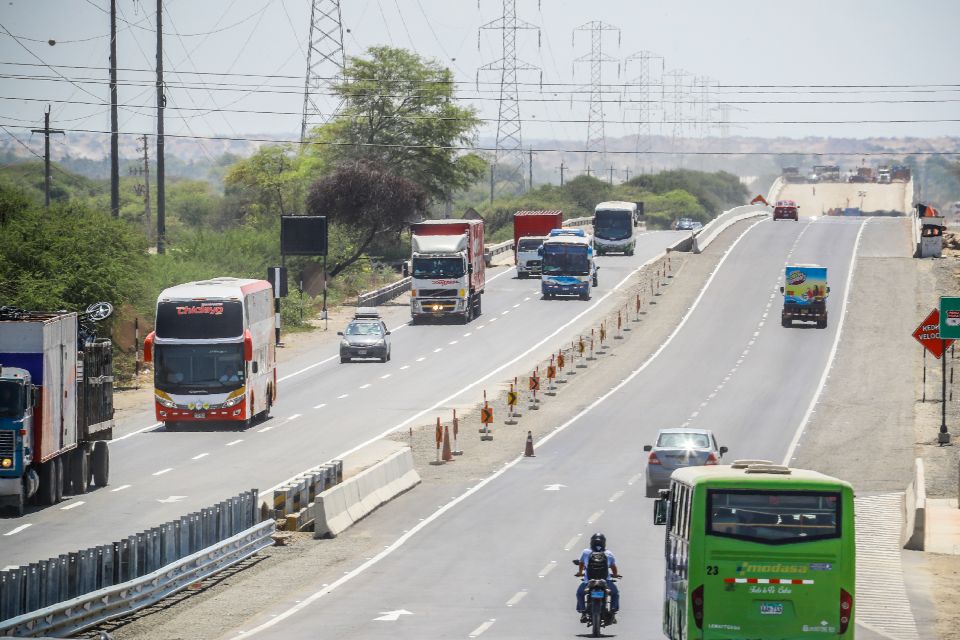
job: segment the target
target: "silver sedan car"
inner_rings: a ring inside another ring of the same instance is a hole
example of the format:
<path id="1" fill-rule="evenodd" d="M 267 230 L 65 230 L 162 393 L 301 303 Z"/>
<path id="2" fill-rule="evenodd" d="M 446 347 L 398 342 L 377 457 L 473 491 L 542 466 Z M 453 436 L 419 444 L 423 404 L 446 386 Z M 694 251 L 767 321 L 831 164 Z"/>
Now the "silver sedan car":
<path id="1" fill-rule="evenodd" d="M 674 470 L 683 467 L 719 464 L 720 458 L 728 451 L 727 447 L 718 447 L 716 438 L 711 430 L 687 428 L 670 428 L 659 430 L 656 445 L 644 445 L 644 451 L 649 452 L 646 473 L 646 497 L 658 497 L 658 490 L 669 488 L 670 476 Z"/>

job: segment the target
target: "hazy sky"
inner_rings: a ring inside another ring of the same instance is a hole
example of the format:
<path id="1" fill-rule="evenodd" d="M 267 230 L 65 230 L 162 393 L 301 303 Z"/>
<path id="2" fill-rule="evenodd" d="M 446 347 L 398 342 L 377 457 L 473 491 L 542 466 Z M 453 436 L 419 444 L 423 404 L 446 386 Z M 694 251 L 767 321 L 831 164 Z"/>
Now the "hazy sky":
<path id="1" fill-rule="evenodd" d="M 590 0 L 516 0 L 518 17 L 541 28 L 540 48 L 536 30 L 518 33 L 518 57 L 544 71 L 542 93 L 537 72 L 522 73 L 523 138 L 585 140 L 586 123 L 587 112 L 589 64 L 573 62 L 590 51 L 590 33 L 578 32 L 572 44 L 573 28 L 597 20 L 621 29 L 604 33 L 603 52 L 620 60 L 642 49 L 662 55 L 667 70 L 680 69 L 723 85 L 750 85 L 744 88 L 714 87 L 712 99 L 729 103 L 732 135 L 783 136 L 833 135 L 846 137 L 960 135 L 960 122 L 849 124 L 739 124 L 757 121 L 828 120 L 960 120 L 960 78 L 956 34 L 960 19 L 958 0 L 807 0 L 787 2 L 780 0 Z M 165 0 L 165 62 L 168 91 L 167 133 L 190 135 L 299 134 L 310 0 Z M 107 73 L 109 0 L 0 0 L 0 123 L 10 126 L 40 127 L 47 100 L 53 101 L 53 125 L 65 129 L 109 130 Z M 499 17 L 503 0 L 458 0 L 343 0 L 346 54 L 354 56 L 373 44 L 407 47 L 450 66 L 459 82 L 458 93 L 489 119 L 480 135 L 496 134 L 498 73 L 481 73 L 479 91 L 474 83 L 478 66 L 501 57 L 499 31 L 484 31 L 478 40 L 477 27 Z M 154 132 L 155 1 L 117 0 L 121 19 L 118 41 L 120 67 L 144 72 L 121 71 L 120 80 L 138 85 L 119 87 L 123 132 Z M 617 102 L 621 89 L 610 87 L 605 94 L 606 135 L 613 137 L 636 133 L 638 113 Z M 627 83 L 640 72 L 638 63 L 613 62 L 603 67 L 604 83 Z M 894 89 L 796 89 L 783 85 L 913 85 Z M 889 104 L 761 104 L 757 101 L 893 101 Z M 55 69 L 78 84 L 74 86 L 40 63 L 94 67 L 89 69 Z M 659 124 L 665 115 L 656 107 L 652 132 L 670 134 L 673 124 Z M 258 75 L 250 76 L 192 75 L 194 71 Z M 758 85 L 777 85 L 774 93 L 759 93 Z M 210 110 L 272 111 L 276 115 Z M 686 117 L 700 117 L 688 105 Z M 719 109 L 707 114 L 716 122 Z M 659 76 L 659 60 L 651 66 Z"/>

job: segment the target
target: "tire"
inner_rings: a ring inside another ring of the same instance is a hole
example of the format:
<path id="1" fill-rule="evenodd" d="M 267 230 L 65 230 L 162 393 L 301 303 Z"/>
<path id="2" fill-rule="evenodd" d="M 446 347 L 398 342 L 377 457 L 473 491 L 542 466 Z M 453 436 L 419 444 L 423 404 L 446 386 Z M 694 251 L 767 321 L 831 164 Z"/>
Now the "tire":
<path id="1" fill-rule="evenodd" d="M 782 327 L 787 328 L 791 327 L 792 326 L 792 322 L 789 318 L 783 317 L 782 317 L 781 321 Z"/>
<path id="2" fill-rule="evenodd" d="M 98 441 L 94 443 L 92 458 L 92 467 L 94 482 L 96 486 L 101 488 L 107 486 L 109 481 L 109 449 L 107 441 Z"/>
<path id="3" fill-rule="evenodd" d="M 16 497 L 14 502 L 10 503 L 10 508 L 15 517 L 24 517 L 28 500 L 27 495 L 26 479 L 21 477 L 19 496 Z"/>
<path id="4" fill-rule="evenodd" d="M 524 272 L 518 271 L 517 275 L 518 279 L 526 279 L 527 277 L 526 272 Z"/>
<path id="5" fill-rule="evenodd" d="M 585 301 L 589 301 L 590 299 L 590 294 L 588 293 L 581 293 L 580 295 L 580 299 Z"/>
<path id="6" fill-rule="evenodd" d="M 345 357 L 343 357 L 341 356 L 340 360 L 341 364 L 350 362 L 350 359 Z"/>
<path id="7" fill-rule="evenodd" d="M 634 254 L 634 249 L 630 249 L 630 250 L 626 252 L 626 255 L 631 256 L 635 255 Z"/>
<path id="8" fill-rule="evenodd" d="M 56 459 L 53 459 L 39 465 L 39 488 L 36 495 L 37 504 L 45 506 L 53 505 L 57 503 L 56 494 L 56 480 L 57 476 L 56 469 Z"/>
<path id="9" fill-rule="evenodd" d="M 387 353 L 385 352 L 383 356 L 380 357 L 379 361 L 382 363 L 386 363 L 388 360 L 389 359 Z"/>
<path id="10" fill-rule="evenodd" d="M 390 361 L 392 357 L 392 350 L 393 349 L 387 351 L 386 361 Z"/>
<path id="11" fill-rule="evenodd" d="M 70 471 L 70 493 L 74 495 L 80 495 L 86 493 L 89 487 L 89 479 L 90 473 L 89 466 L 89 457 L 85 448 L 81 446 L 72 452 L 71 456 Z"/>
<path id="12" fill-rule="evenodd" d="M 177 432 L 182 430 L 182 423 L 173 421 L 169 421 L 164 423 L 166 432 Z"/>
<path id="13" fill-rule="evenodd" d="M 591 598 L 591 617 L 592 637 L 600 637 L 601 633 L 602 606 L 600 601 Z"/>

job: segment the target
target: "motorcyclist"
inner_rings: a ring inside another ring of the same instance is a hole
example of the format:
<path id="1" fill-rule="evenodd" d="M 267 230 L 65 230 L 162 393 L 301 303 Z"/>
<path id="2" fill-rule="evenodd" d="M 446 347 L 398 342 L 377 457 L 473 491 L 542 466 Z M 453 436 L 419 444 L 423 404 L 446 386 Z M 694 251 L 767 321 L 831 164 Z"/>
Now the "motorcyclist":
<path id="1" fill-rule="evenodd" d="M 606 536 L 599 531 L 591 535 L 590 546 L 582 551 L 578 567 L 578 571 L 575 575 L 582 578 L 577 590 L 577 611 L 581 613 L 581 622 L 588 623 L 588 616 L 585 605 L 585 592 L 588 584 L 588 580 L 585 571 L 591 553 L 596 551 L 606 553 L 608 572 L 607 579 L 607 585 L 610 590 L 610 614 L 607 624 L 616 624 L 616 614 L 619 609 L 619 590 L 616 584 L 610 579 L 620 577 L 615 558 L 612 552 L 606 549 Z"/>

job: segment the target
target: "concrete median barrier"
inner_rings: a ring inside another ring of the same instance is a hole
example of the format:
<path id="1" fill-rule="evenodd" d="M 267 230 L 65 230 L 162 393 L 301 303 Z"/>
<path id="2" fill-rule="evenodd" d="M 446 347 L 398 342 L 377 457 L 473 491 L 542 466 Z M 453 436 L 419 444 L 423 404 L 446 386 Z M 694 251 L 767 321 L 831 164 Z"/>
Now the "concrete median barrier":
<path id="1" fill-rule="evenodd" d="M 418 484 L 421 480 L 414 467 L 412 452 L 409 447 L 405 447 L 337 485 L 318 494 L 315 502 L 310 508 L 312 519 L 314 523 L 314 538 L 334 537 L 387 502 Z"/>

